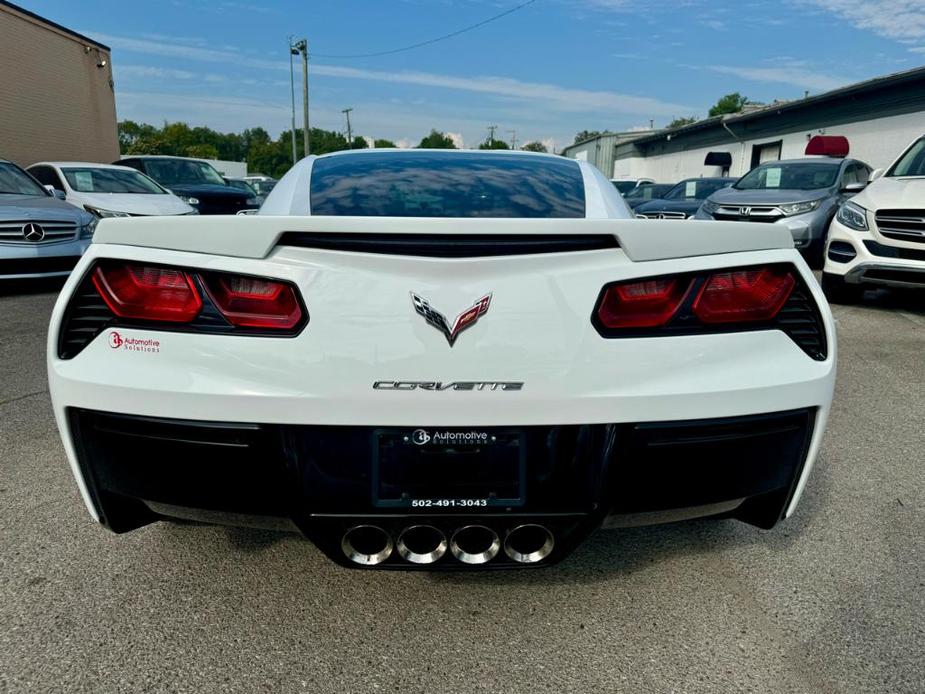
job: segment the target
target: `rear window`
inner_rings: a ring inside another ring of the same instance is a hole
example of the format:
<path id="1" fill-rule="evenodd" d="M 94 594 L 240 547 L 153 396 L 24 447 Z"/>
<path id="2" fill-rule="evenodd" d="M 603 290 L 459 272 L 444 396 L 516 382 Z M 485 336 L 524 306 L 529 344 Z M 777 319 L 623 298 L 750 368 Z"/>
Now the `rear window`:
<path id="1" fill-rule="evenodd" d="M 585 216 L 584 184 L 579 166 L 572 160 L 509 154 L 412 151 L 405 152 L 367 153 L 320 158 L 314 162 L 311 177 L 310 203 L 312 215 L 358 216 L 526 218 L 576 218 Z"/>

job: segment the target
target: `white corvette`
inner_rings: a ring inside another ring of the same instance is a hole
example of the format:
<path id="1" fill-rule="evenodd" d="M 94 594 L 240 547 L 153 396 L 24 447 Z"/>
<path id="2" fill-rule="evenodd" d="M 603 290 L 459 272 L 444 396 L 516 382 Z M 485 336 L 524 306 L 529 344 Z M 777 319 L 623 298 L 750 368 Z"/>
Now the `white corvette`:
<path id="1" fill-rule="evenodd" d="M 553 156 L 521 153 L 373 150 L 307 158 L 281 179 L 257 216 L 104 220 L 54 308 L 48 342 L 49 381 L 58 425 L 82 497 L 95 520 L 119 533 L 168 517 L 299 530 L 343 566 L 444 569 L 543 566 L 562 559 L 594 529 L 706 516 L 731 517 L 768 529 L 795 510 L 820 444 L 833 392 L 836 354 L 833 320 L 821 291 L 785 229 L 764 224 L 634 220 L 608 179 L 587 164 Z"/>

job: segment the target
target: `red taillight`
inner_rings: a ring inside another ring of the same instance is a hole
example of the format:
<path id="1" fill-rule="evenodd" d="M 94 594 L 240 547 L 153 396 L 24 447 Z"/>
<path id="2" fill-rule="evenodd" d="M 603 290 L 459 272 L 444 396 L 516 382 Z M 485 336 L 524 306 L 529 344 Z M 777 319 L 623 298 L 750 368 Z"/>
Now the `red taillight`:
<path id="1" fill-rule="evenodd" d="M 211 298 L 224 317 L 232 324 L 239 327 L 278 329 L 292 329 L 302 320 L 302 310 L 294 290 L 290 285 L 275 281 L 236 275 L 215 274 L 204 277 L 205 283 Z"/>
<path id="2" fill-rule="evenodd" d="M 688 292 L 691 284 L 691 279 L 687 277 L 666 277 L 611 285 L 606 291 L 597 312 L 601 324 L 608 329 L 635 328 L 647 328 L 665 325 L 676 314 Z"/>
<path id="3" fill-rule="evenodd" d="M 789 270 L 779 268 L 754 268 L 710 274 L 692 305 L 693 314 L 702 322 L 712 324 L 769 320 L 775 317 L 789 297 L 797 281 Z"/>
<path id="4" fill-rule="evenodd" d="M 93 283 L 111 311 L 121 318 L 189 323 L 197 316 L 202 306 L 202 301 L 189 275 L 181 270 L 133 264 L 119 265 L 103 265 L 96 268 L 93 275 Z"/>

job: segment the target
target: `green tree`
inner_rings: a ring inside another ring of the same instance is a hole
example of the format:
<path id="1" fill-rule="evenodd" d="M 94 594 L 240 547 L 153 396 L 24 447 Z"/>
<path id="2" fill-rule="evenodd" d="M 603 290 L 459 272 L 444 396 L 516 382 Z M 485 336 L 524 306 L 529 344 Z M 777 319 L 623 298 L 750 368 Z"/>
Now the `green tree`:
<path id="1" fill-rule="evenodd" d="M 452 139 L 445 134 L 433 128 L 430 133 L 421 140 L 417 148 L 438 149 L 457 149 Z"/>
<path id="2" fill-rule="evenodd" d="M 721 97 L 714 106 L 710 108 L 709 113 L 710 117 L 727 114 L 732 114 L 741 112 L 745 105 L 749 103 L 748 98 L 736 92 Z"/>
<path id="3" fill-rule="evenodd" d="M 393 141 L 386 139 L 378 138 L 374 140 L 374 148 L 395 148 L 398 146 Z"/>
<path id="4" fill-rule="evenodd" d="M 677 117 L 667 124 L 668 129 L 678 128 L 695 123 L 698 119 L 692 116 L 690 117 Z"/>
<path id="5" fill-rule="evenodd" d="M 220 158 L 218 150 L 216 147 L 210 144 L 196 144 L 186 148 L 185 156 L 194 158 L 205 159 L 218 159 Z"/>
<path id="6" fill-rule="evenodd" d="M 592 131 L 584 130 L 578 133 L 577 133 L 574 139 L 574 144 L 597 137 L 599 137 L 602 133 L 599 131 Z"/>
<path id="7" fill-rule="evenodd" d="M 478 149 L 483 150 L 509 150 L 510 148 L 508 144 L 504 141 L 499 139 L 495 139 L 489 140 L 487 139 L 479 144 Z"/>
<path id="8" fill-rule="evenodd" d="M 350 147 L 352 149 L 365 149 L 369 148 L 369 144 L 365 137 L 359 136 L 354 136 L 352 144 Z"/>
<path id="9" fill-rule="evenodd" d="M 541 142 L 537 141 L 527 142 L 521 149 L 525 151 L 547 153 L 548 151 L 547 147 Z"/>

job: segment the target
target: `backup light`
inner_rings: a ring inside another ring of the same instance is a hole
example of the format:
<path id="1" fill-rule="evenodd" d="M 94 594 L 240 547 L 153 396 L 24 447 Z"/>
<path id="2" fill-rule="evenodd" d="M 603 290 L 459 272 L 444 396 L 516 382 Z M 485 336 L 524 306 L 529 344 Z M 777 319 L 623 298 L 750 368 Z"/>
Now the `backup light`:
<path id="1" fill-rule="evenodd" d="M 707 279 L 693 303 L 692 312 L 701 321 L 708 324 L 745 322 L 769 320 L 775 317 L 789 297 L 797 281 L 789 270 L 778 268 L 751 268 L 727 272 L 712 273 Z"/>
<path id="2" fill-rule="evenodd" d="M 251 277 L 216 273 L 204 277 L 204 283 L 211 298 L 224 317 L 232 324 L 239 327 L 282 329 L 292 329 L 302 320 L 302 311 L 294 290 L 290 285 L 281 282 Z"/>
<path id="3" fill-rule="evenodd" d="M 189 275 L 181 270 L 152 266 L 126 264 L 122 265 L 99 265 L 94 272 L 92 279 L 97 290 L 111 311 L 119 317 L 133 319 L 187 323 L 193 320 L 202 308 L 202 300 Z"/>
<path id="4" fill-rule="evenodd" d="M 675 315 L 689 292 L 691 284 L 691 278 L 668 277 L 616 284 L 607 289 L 597 313 L 600 322 L 608 329 L 635 328 L 649 328 L 665 325 Z"/>

